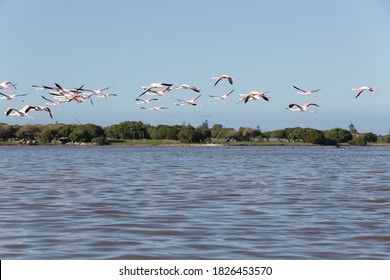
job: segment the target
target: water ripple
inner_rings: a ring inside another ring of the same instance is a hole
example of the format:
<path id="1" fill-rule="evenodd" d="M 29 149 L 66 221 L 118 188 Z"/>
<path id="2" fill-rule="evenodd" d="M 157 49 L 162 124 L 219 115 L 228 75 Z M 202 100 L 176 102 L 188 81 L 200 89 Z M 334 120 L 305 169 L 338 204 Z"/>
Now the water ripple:
<path id="1" fill-rule="evenodd" d="M 58 147 L 0 147 L 3 160 L 0 164 L 2 181 L 0 191 L 0 232 L 1 259 L 390 259 L 390 222 L 388 218 L 390 202 L 389 147 L 355 147 L 339 149 L 324 147 Z M 46 160 L 38 160 L 43 153 Z"/>

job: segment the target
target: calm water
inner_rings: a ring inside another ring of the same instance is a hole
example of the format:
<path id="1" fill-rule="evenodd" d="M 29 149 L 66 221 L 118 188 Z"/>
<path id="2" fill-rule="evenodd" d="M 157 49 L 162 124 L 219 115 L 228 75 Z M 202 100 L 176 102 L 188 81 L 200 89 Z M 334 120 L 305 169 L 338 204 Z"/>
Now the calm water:
<path id="1" fill-rule="evenodd" d="M 347 147 L 338 149 L 333 147 L 0 147 L 0 259 L 390 259 L 390 147 Z"/>

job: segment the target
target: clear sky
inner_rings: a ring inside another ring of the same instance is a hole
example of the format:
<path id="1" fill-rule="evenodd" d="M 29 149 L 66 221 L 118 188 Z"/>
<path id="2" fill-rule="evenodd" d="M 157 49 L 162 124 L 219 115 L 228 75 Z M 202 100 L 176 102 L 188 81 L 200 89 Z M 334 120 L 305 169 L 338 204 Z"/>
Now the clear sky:
<path id="1" fill-rule="evenodd" d="M 104 126 L 129 120 L 153 124 L 190 124 L 197 126 L 207 119 L 210 125 L 221 122 L 225 127 L 258 126 L 264 131 L 296 126 L 323 129 L 338 127 L 347 128 L 352 122 L 358 130 L 387 134 L 390 128 L 390 0 L 350 1 L 329 0 L 319 1 L 206 0 L 189 1 L 177 0 L 108 1 L 84 0 L 0 0 L 1 62 L 0 81 L 9 80 L 17 84 L 17 92 L 28 93 L 24 102 L 0 100 L 0 111 L 10 107 L 22 108 L 24 104 L 45 105 L 41 95 L 50 96 L 44 92 L 35 90 L 32 85 L 52 85 L 56 82 L 67 88 L 75 88 L 83 84 L 88 88 L 95 89 L 113 85 L 110 91 L 119 95 L 110 99 L 96 99 L 92 107 L 88 102 L 77 104 L 66 103 L 63 108 L 54 107 L 55 115 L 53 120 L 41 112 L 31 112 L 35 120 L 1 114 L 0 121 L 12 124 L 64 122 L 62 123 L 92 123 Z M 156 105 L 170 107 L 165 113 L 141 110 L 134 100 L 142 91 L 140 87 L 153 82 L 184 83 L 200 87 L 202 96 L 198 101 L 206 106 L 172 106 L 177 98 L 190 99 L 197 94 L 187 90 L 177 90 L 169 93 L 173 98 L 160 98 Z M 239 93 L 246 93 L 253 90 L 270 92 L 270 102 L 256 101 L 237 104 Z M 320 105 L 316 113 L 285 111 L 290 102 L 303 104 L 311 100 Z M 226 74 L 239 78 L 232 86 L 225 79 L 214 88 L 212 76 Z M 321 88 L 316 97 L 297 95 L 293 85 L 306 89 Z M 352 89 L 364 85 L 374 87 L 378 92 L 364 92 L 357 100 Z M 213 100 L 209 95 L 221 95 L 232 89 L 236 89 L 227 101 Z"/>

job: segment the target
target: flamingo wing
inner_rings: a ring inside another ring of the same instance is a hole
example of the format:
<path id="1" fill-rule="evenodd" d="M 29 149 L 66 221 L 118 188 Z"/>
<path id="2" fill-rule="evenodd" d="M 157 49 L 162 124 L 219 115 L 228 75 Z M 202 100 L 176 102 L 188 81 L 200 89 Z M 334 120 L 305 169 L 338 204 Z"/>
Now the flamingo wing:
<path id="1" fill-rule="evenodd" d="M 306 91 L 295 86 L 293 86 L 296 90 L 306 93 Z"/>
<path id="2" fill-rule="evenodd" d="M 202 94 L 199 95 L 193 99 L 191 100 L 193 101 L 197 100 Z"/>
<path id="3" fill-rule="evenodd" d="M 269 97 L 268 97 L 265 95 L 260 95 L 265 101 L 269 101 Z"/>
<path id="4" fill-rule="evenodd" d="M 234 92 L 234 89 L 232 90 L 226 94 L 226 97 L 230 95 L 230 94 Z"/>
<path id="5" fill-rule="evenodd" d="M 16 109 L 9 107 L 8 107 L 5 112 L 6 117 L 7 116 L 14 110 L 16 111 Z"/>
<path id="6" fill-rule="evenodd" d="M 355 97 L 356 98 L 366 89 L 359 89 Z"/>
<path id="7" fill-rule="evenodd" d="M 302 108 L 303 107 L 295 103 L 290 103 L 288 106 L 288 108 L 293 108 L 295 106 L 300 110 L 304 109 Z"/>
<path id="8" fill-rule="evenodd" d="M 214 86 L 216 86 L 222 78 L 223 77 L 219 77 L 218 79 L 217 77 L 215 84 L 214 82 Z"/>

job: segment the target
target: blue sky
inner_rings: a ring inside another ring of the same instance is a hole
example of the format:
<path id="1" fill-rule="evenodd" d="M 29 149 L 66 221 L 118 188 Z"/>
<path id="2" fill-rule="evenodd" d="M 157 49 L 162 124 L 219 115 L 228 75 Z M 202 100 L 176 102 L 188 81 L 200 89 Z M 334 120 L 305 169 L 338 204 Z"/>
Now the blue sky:
<path id="1" fill-rule="evenodd" d="M 347 128 L 352 122 L 358 130 L 386 134 L 390 128 L 390 2 L 384 0 L 362 1 L 228 1 L 159 1 L 155 0 L 131 1 L 98 1 L 0 0 L 0 27 L 2 39 L 0 81 L 8 80 L 17 83 L 19 93 L 29 93 L 24 102 L 0 100 L 0 110 L 10 107 L 21 107 L 25 104 L 44 105 L 40 95 L 46 93 L 33 89 L 31 85 L 52 85 L 56 82 L 67 88 L 74 88 L 84 84 L 86 88 L 99 88 L 114 85 L 110 92 L 119 95 L 111 99 L 95 99 L 95 103 L 67 104 L 62 108 L 52 108 L 56 113 L 53 121 L 45 114 L 33 111 L 34 120 L 1 114 L 0 121 L 12 124 L 64 122 L 69 123 L 92 123 L 104 126 L 129 120 L 153 124 L 180 124 L 184 122 L 197 126 L 207 119 L 210 125 L 220 123 L 227 127 L 258 126 L 264 131 L 295 126 L 323 129 L 338 127 Z M 207 106 L 172 106 L 176 99 L 191 99 L 196 94 L 188 90 L 178 90 L 170 93 L 173 99 L 161 98 L 155 105 L 170 107 L 165 113 L 141 110 L 134 100 L 140 94 L 142 85 L 148 85 L 153 82 L 184 83 L 200 87 L 202 95 L 199 101 Z M 271 102 L 256 101 L 237 104 L 239 93 L 246 93 L 253 90 L 270 91 Z M 285 111 L 290 102 L 302 104 L 311 101 L 320 105 L 316 113 Z M 226 74 L 239 78 L 232 86 L 224 80 L 214 88 L 211 77 Z M 296 95 L 293 85 L 307 89 L 321 88 L 316 97 Z M 380 91 L 372 93 L 364 92 L 357 100 L 352 89 L 366 84 Z M 208 95 L 221 95 L 232 89 L 236 89 L 228 101 L 211 100 Z"/>

